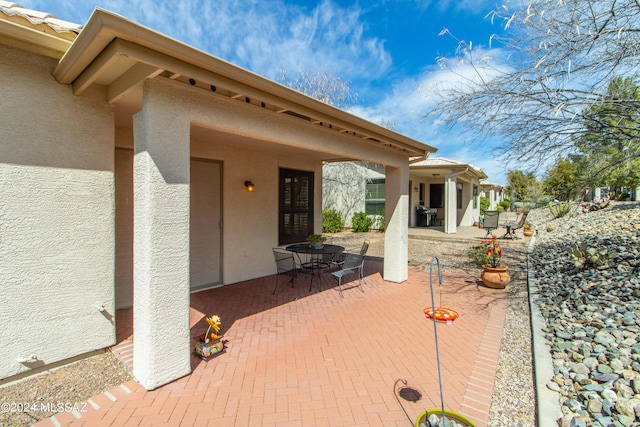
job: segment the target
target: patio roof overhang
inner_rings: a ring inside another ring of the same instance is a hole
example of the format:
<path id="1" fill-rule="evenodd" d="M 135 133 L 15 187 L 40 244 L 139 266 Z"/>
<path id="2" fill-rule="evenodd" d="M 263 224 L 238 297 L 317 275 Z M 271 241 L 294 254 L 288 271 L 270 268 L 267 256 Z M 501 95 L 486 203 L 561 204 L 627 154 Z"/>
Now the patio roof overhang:
<path id="1" fill-rule="evenodd" d="M 87 23 L 52 73 L 60 83 L 71 85 L 75 94 L 105 101 L 116 105 L 116 124 L 130 127 L 131 116 L 142 107 L 142 86 L 145 79 L 154 78 L 165 78 L 265 109 L 295 117 L 310 125 L 321 126 L 375 145 L 387 147 L 404 153 L 407 158 L 426 157 L 436 148 L 392 131 L 303 94 L 161 34 L 120 16 L 102 9 L 96 9 Z"/>
<path id="2" fill-rule="evenodd" d="M 464 163 L 448 161 L 440 162 L 439 159 L 429 159 L 416 163 L 410 165 L 411 174 L 427 178 L 428 179 L 443 179 L 448 175 L 455 175 L 463 180 L 480 179 L 478 180 L 486 179 L 487 175 L 480 169 L 472 165 Z"/>

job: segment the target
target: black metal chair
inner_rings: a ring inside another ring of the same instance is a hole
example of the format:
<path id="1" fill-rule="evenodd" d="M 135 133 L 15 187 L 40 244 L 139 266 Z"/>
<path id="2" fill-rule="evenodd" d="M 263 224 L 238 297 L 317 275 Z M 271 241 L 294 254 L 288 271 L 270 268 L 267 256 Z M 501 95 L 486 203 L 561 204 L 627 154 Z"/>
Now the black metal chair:
<path id="1" fill-rule="evenodd" d="M 491 236 L 493 230 L 497 229 L 499 226 L 499 211 L 495 210 L 496 211 L 485 211 L 482 226 L 482 228 L 487 230 L 485 237 Z"/>
<path id="2" fill-rule="evenodd" d="M 515 231 L 521 228 L 523 228 L 528 212 L 524 212 L 520 218 L 517 222 L 508 222 L 501 225 L 507 228 L 507 230 L 504 236 L 501 237 L 504 239 L 510 239 L 514 240 L 519 238 L 516 235 Z"/>
<path id="3" fill-rule="evenodd" d="M 362 285 L 364 278 L 363 270 L 365 258 L 365 254 L 360 254 L 346 253 L 345 258 L 339 269 L 331 273 L 338 282 L 340 296 L 344 298 L 342 286 L 343 278 L 348 275 L 353 274 L 357 275 L 358 279 L 358 286 L 363 293 L 364 289 Z"/>
<path id="4" fill-rule="evenodd" d="M 370 245 L 370 241 L 366 239 L 360 247 L 352 247 L 340 253 L 336 254 L 336 255 L 332 263 L 332 267 L 340 267 L 344 261 L 347 254 L 352 253 L 350 254 L 355 254 L 360 253 L 358 254 L 362 256 L 366 256 L 366 254 Z"/>
<path id="5" fill-rule="evenodd" d="M 294 286 L 294 280 L 299 278 L 300 274 L 308 275 L 308 273 L 302 270 L 299 265 L 295 260 L 293 253 L 280 248 L 273 248 L 273 253 L 277 271 L 276 282 L 272 295 L 275 295 L 277 288 L 280 275 L 289 276 L 293 288 Z M 300 286 L 298 288 L 296 300 L 300 297 Z"/>

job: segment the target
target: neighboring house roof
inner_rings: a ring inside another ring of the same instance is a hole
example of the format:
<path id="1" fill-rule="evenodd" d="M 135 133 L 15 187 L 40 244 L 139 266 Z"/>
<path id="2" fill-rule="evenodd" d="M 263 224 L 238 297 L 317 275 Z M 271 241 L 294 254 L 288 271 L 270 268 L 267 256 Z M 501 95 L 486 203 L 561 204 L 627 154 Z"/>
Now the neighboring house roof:
<path id="1" fill-rule="evenodd" d="M 481 188 L 493 189 L 497 190 L 501 190 L 503 187 L 502 185 L 485 180 L 481 180 L 480 184 Z"/>
<path id="2" fill-rule="evenodd" d="M 460 173 L 472 178 L 483 179 L 487 178 L 487 175 L 479 168 L 473 165 L 441 157 L 435 157 L 411 163 L 410 168 L 412 173 L 420 171 L 424 175 L 429 175 L 435 177 L 448 175 L 454 173 Z"/>
<path id="3" fill-rule="evenodd" d="M 6 34 L 25 44 L 37 45 L 44 43 L 50 57 L 57 51 L 60 61 L 52 73 L 60 83 L 71 85 L 75 95 L 81 95 L 116 104 L 116 120 L 131 120 L 131 116 L 142 107 L 142 83 L 149 78 L 164 77 L 183 84 L 195 87 L 283 114 L 287 114 L 315 125 L 357 138 L 365 142 L 401 151 L 409 158 L 418 156 L 427 157 L 435 148 L 329 105 L 173 39 L 106 10 L 97 8 L 84 27 L 58 21 L 44 13 L 40 19 L 35 11 L 21 10 L 22 30 L 11 29 L 17 25 L 8 11 L 21 9 L 12 3 L 3 2 L 0 17 L 0 35 Z M 66 48 L 34 36 L 35 26 L 52 26 L 79 34 L 72 43 L 53 34 L 49 37 L 66 42 Z"/>
<path id="4" fill-rule="evenodd" d="M 8 36 L 7 42 L 13 40 L 12 45 L 30 50 L 56 58 L 60 58 L 76 38 L 82 29 L 81 25 L 59 19 L 48 13 L 27 9 L 16 3 L 0 0 L 0 20 L 3 24 L 0 29 L 0 35 Z"/>

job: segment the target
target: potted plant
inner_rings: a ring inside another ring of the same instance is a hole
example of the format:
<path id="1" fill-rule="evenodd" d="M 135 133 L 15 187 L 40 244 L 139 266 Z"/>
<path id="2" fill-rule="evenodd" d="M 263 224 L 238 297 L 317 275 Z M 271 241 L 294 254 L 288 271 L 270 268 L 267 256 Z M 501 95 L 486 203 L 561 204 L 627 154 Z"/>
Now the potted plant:
<path id="1" fill-rule="evenodd" d="M 503 289 L 510 282 L 510 277 L 507 271 L 508 267 L 501 264 L 502 249 L 497 242 L 497 236 L 493 235 L 491 239 L 481 241 L 486 245 L 485 257 L 488 263 L 483 265 L 483 271 L 481 275 L 481 278 L 484 284 L 488 287 L 496 289 Z"/>
<path id="2" fill-rule="evenodd" d="M 323 247 L 323 242 L 326 241 L 326 237 L 325 237 L 320 234 L 312 234 L 307 237 L 307 240 L 313 248 L 318 249 L 319 249 Z"/>
<path id="3" fill-rule="evenodd" d="M 534 232 L 534 229 L 533 225 L 528 222 L 525 222 L 523 226 L 523 232 L 524 236 L 532 236 Z"/>
<path id="4" fill-rule="evenodd" d="M 221 323 L 221 318 L 217 315 L 213 315 L 213 316 L 205 318 L 209 326 L 206 333 L 198 337 L 195 348 L 195 353 L 206 361 L 221 354 L 225 351 L 225 341 L 222 340 L 223 336 L 219 335 Z"/>

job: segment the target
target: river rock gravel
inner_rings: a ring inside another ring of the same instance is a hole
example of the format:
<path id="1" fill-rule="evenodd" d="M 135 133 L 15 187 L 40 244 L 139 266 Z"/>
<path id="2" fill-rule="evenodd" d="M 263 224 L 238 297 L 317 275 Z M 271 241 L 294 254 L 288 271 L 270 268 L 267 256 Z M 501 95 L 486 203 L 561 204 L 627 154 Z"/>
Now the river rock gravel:
<path id="1" fill-rule="evenodd" d="M 555 219 L 545 210 L 532 211 L 529 218 L 537 227 L 536 248 L 529 258 L 540 296 L 535 300 L 546 322 L 545 336 L 551 349 L 554 376 L 547 381 L 547 388 L 558 392 L 563 416 L 559 423 L 563 426 L 640 426 L 640 205 L 636 203 L 612 203 L 604 209 L 580 214 L 576 205 L 568 216 Z M 575 260 L 572 254 L 579 255 Z"/>

